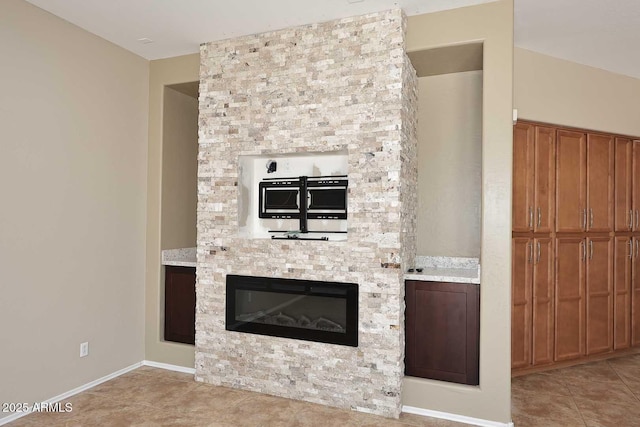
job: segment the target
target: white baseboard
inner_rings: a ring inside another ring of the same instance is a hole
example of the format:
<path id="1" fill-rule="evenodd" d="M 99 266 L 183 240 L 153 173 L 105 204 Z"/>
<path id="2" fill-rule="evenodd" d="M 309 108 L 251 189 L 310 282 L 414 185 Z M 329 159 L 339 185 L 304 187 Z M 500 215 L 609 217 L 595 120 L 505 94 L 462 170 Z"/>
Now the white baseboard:
<path id="1" fill-rule="evenodd" d="M 504 423 L 471 417 L 455 414 L 444 412 L 429 410 L 421 408 L 409 406 L 402 406 L 402 412 L 441 419 L 483 427 L 514 427 L 513 422 Z"/>
<path id="2" fill-rule="evenodd" d="M 195 374 L 195 368 L 191 368 L 175 365 L 165 363 L 157 362 L 146 360 L 144 360 L 141 365 L 148 366 L 168 370 L 174 371 L 191 374 Z"/>
<path id="3" fill-rule="evenodd" d="M 112 379 L 138 368 L 144 363 L 139 362 L 112 373 L 93 381 L 56 396 L 39 403 L 53 404 L 87 390 Z M 31 412 L 23 412 L 19 413 L 15 413 L 7 417 L 0 418 L 0 426 L 16 420 L 30 413 Z"/>

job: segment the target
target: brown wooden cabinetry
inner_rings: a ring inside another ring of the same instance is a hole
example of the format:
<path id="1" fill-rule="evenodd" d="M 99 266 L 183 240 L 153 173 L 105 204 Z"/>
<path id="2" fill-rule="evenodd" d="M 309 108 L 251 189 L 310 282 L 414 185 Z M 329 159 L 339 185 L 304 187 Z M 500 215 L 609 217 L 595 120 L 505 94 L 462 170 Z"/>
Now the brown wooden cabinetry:
<path id="1" fill-rule="evenodd" d="M 633 248 L 632 276 L 631 297 L 631 346 L 640 346 L 640 236 L 634 236 L 632 240 Z"/>
<path id="2" fill-rule="evenodd" d="M 555 360 L 559 361 L 577 358 L 584 354 L 585 318 L 584 295 L 585 263 L 585 240 L 580 237 L 565 237 L 556 239 L 556 264 L 555 287 L 556 298 L 555 305 Z"/>
<path id="3" fill-rule="evenodd" d="M 588 355 L 611 351 L 613 347 L 613 311 L 612 256 L 613 242 L 611 237 L 557 237 L 556 242 L 556 299 L 555 360 L 560 361 L 573 359 Z"/>
<path id="4" fill-rule="evenodd" d="M 585 243 L 587 253 L 585 257 L 586 265 L 586 354 L 589 355 L 606 352 L 613 350 L 613 283 L 612 279 L 613 247 L 613 239 L 609 237 L 587 237 Z"/>
<path id="5" fill-rule="evenodd" d="M 514 232 L 550 232 L 553 227 L 552 221 L 554 210 L 555 129 L 549 127 L 537 126 L 525 123 L 518 123 L 514 127 L 513 199 L 512 226 Z"/>
<path id="6" fill-rule="evenodd" d="M 165 307 L 164 340 L 189 344 L 195 344 L 195 312 L 196 294 L 195 290 L 196 276 L 196 267 L 165 266 Z"/>
<path id="7" fill-rule="evenodd" d="M 633 170 L 632 141 L 627 138 L 616 138 L 615 143 L 615 162 L 614 185 L 614 205 L 615 213 L 614 230 L 618 232 L 624 232 L 633 230 L 634 220 L 632 201 L 632 176 Z"/>
<path id="8" fill-rule="evenodd" d="M 630 345 L 634 347 L 640 346 L 640 140 L 633 140 L 626 138 L 617 138 L 616 143 L 626 148 L 627 154 L 630 146 L 631 156 L 630 166 L 631 170 L 630 191 L 630 221 L 632 234 L 630 238 L 632 247 L 631 269 L 630 300 L 630 308 L 629 312 L 630 320 Z M 620 205 L 616 202 L 616 208 Z"/>
<path id="9" fill-rule="evenodd" d="M 514 232 L 525 232 L 531 230 L 533 223 L 533 156 L 534 126 L 526 123 L 518 123 L 514 125 L 513 144 L 513 180 L 512 203 L 512 228 Z"/>
<path id="10" fill-rule="evenodd" d="M 634 232 L 640 232 L 640 140 L 634 140 L 632 143 L 632 190 L 631 188 L 632 198 L 633 223 L 632 230 Z"/>
<path id="11" fill-rule="evenodd" d="M 587 166 L 586 201 L 587 217 L 585 231 L 592 232 L 608 232 L 613 230 L 613 199 L 614 189 L 613 185 L 614 167 L 614 137 L 610 135 L 587 134 Z"/>
<path id="12" fill-rule="evenodd" d="M 612 136 L 595 134 L 589 134 L 566 130 L 557 130 L 556 196 L 556 232 L 607 232 L 613 229 L 613 183 L 614 161 L 614 140 Z"/>
<path id="13" fill-rule="evenodd" d="M 554 318 L 554 255 L 553 240 L 548 237 L 534 238 L 533 247 L 534 251 L 533 260 L 533 322 L 533 365 L 539 365 L 553 362 L 554 346 L 553 338 Z"/>
<path id="14" fill-rule="evenodd" d="M 585 188 L 586 184 L 586 134 L 579 132 L 559 130 L 557 136 L 556 189 L 556 232 L 582 232 L 584 229 L 586 214 L 585 208 L 586 202 Z"/>
<path id="15" fill-rule="evenodd" d="M 473 385 L 479 385 L 479 285 L 471 284 L 416 281 L 406 281 L 406 342 L 405 371 L 406 375 Z"/>
<path id="16" fill-rule="evenodd" d="M 575 360 L 640 346 L 640 140 L 627 137 L 521 121 L 514 126 L 512 278 L 512 369 L 527 370 L 540 365 Z"/>
<path id="17" fill-rule="evenodd" d="M 524 238 L 513 238 L 512 281 L 513 285 L 512 300 L 512 367 L 519 368 L 550 363 L 553 362 L 553 250 L 551 238 Z"/>
<path id="18" fill-rule="evenodd" d="M 513 238 L 512 245 L 512 292 L 511 359 L 513 368 L 529 367 L 532 363 L 532 338 L 532 275 L 532 266 L 533 246 L 532 239 L 525 237 L 521 238 Z"/>
<path id="19" fill-rule="evenodd" d="M 632 141 L 630 138 L 618 137 L 615 140 L 615 178 L 614 187 L 615 231 L 622 232 L 629 231 L 640 232 L 640 140 Z"/>
<path id="20" fill-rule="evenodd" d="M 632 263 L 634 259 L 633 244 L 632 236 L 615 236 L 614 241 L 614 333 L 614 341 L 613 345 L 615 350 L 625 349 L 630 347 L 631 338 L 630 334 L 631 322 L 631 291 Z"/>
<path id="21" fill-rule="evenodd" d="M 622 349 L 632 346 L 640 346 L 640 234 L 640 177 L 640 140 L 634 140 L 624 137 L 616 137 L 615 142 L 615 207 L 615 232 L 621 232 L 621 236 L 616 236 L 615 276 L 614 329 L 614 349 Z M 623 256 L 623 245 L 626 249 Z"/>

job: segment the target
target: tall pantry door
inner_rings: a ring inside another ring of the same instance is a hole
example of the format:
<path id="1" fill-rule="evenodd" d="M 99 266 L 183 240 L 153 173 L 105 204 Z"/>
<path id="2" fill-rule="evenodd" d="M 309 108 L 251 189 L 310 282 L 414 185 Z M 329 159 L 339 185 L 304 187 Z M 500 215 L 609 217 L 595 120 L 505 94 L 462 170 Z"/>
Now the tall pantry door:
<path id="1" fill-rule="evenodd" d="M 586 224 L 586 157 L 586 135 L 583 133 L 564 130 L 558 130 L 556 144 L 556 232 L 581 232 L 585 230 Z"/>

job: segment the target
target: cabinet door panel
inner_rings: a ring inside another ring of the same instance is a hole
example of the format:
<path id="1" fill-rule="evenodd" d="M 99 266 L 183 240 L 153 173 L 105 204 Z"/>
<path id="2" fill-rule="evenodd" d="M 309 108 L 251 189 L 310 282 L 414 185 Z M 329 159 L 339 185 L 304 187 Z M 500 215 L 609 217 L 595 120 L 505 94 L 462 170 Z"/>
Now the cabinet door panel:
<path id="1" fill-rule="evenodd" d="M 587 355 L 611 351 L 613 347 L 613 321 L 612 310 L 613 306 L 612 283 L 612 238 L 608 237 L 594 238 L 586 239 L 588 252 L 587 259 L 586 286 L 586 351 Z"/>
<path id="2" fill-rule="evenodd" d="M 194 344 L 195 340 L 195 316 L 196 294 L 195 288 L 196 280 L 196 269 L 192 267 L 165 266 L 165 312 L 164 335 L 164 340 L 190 344 Z"/>
<path id="3" fill-rule="evenodd" d="M 633 231 L 640 231 L 640 140 L 634 140 L 632 143 L 632 208 L 634 216 L 633 221 Z"/>
<path id="4" fill-rule="evenodd" d="M 474 385 L 478 384 L 479 366 L 478 362 L 479 326 L 479 286 L 470 284 L 412 281 L 406 281 L 406 296 L 407 308 L 406 375 L 421 377 Z"/>
<path id="5" fill-rule="evenodd" d="M 514 126 L 513 145 L 513 190 L 512 213 L 512 229 L 516 232 L 526 232 L 532 229 L 534 217 L 533 198 L 533 175 L 534 155 L 533 151 L 534 141 L 534 126 L 526 123 L 518 123 Z"/>
<path id="6" fill-rule="evenodd" d="M 616 236 L 614 244 L 614 350 L 629 348 L 630 344 L 630 328 L 631 288 L 632 258 L 633 254 L 632 239 L 627 236 Z"/>
<path id="7" fill-rule="evenodd" d="M 530 366 L 532 362 L 531 356 L 532 306 L 531 302 L 532 290 L 532 277 L 533 243 L 532 239 L 524 238 L 512 238 L 512 326 L 511 330 L 512 338 L 512 368 L 519 368 Z"/>
<path id="8" fill-rule="evenodd" d="M 534 217 L 533 224 L 535 232 L 551 232 L 553 227 L 555 192 L 555 128 L 537 126 L 535 130 L 534 155 L 534 199 L 533 203 L 534 209 Z"/>
<path id="9" fill-rule="evenodd" d="M 640 237 L 633 237 L 633 244 L 634 254 L 632 274 L 632 283 L 631 296 L 632 300 L 631 311 L 631 336 L 632 334 L 631 343 L 632 346 L 640 346 Z"/>
<path id="10" fill-rule="evenodd" d="M 584 305 L 584 287 L 585 241 L 581 238 L 556 238 L 555 312 L 555 361 L 567 360 L 577 358 L 584 354 L 585 323 L 584 318 L 585 314 Z"/>
<path id="11" fill-rule="evenodd" d="M 614 215 L 615 219 L 614 223 L 615 231 L 629 231 L 632 227 L 633 217 L 631 192 L 632 188 L 632 145 L 631 140 L 624 138 L 616 138 L 615 145 L 615 162 L 614 185 L 614 203 L 615 211 Z"/>
<path id="12" fill-rule="evenodd" d="M 614 162 L 614 137 L 607 135 L 599 135 L 589 134 L 587 140 L 587 210 L 587 230 L 594 232 L 604 232 L 611 231 L 613 226 L 613 184 Z"/>
<path id="13" fill-rule="evenodd" d="M 582 133 L 558 129 L 556 143 L 556 232 L 579 232 L 584 231 L 586 213 L 585 209 L 586 167 L 585 153 L 586 145 L 586 135 Z"/>
<path id="14" fill-rule="evenodd" d="M 554 324 L 553 303 L 553 286 L 554 280 L 553 267 L 554 263 L 552 238 L 540 238 L 534 240 L 533 249 L 534 249 L 533 264 L 533 287 L 532 291 L 533 295 L 533 322 L 533 365 L 539 365 L 553 362 L 553 328 Z"/>

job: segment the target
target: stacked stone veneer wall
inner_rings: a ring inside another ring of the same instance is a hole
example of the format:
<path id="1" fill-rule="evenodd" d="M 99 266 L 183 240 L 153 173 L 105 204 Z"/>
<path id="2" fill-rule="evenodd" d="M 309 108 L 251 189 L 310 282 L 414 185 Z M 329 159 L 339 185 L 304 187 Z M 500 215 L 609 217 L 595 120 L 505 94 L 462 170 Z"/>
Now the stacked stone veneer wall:
<path id="1" fill-rule="evenodd" d="M 206 44 L 201 46 L 197 247 L 196 380 L 394 417 L 400 414 L 404 353 L 404 269 L 415 257 L 416 113 L 416 75 L 404 51 L 406 19 L 400 9 Z M 238 156 L 330 151 L 348 149 L 349 187 L 348 240 L 337 242 L 256 239 L 238 238 Z M 225 331 L 225 280 L 227 274 L 237 274 L 357 283 L 359 287 L 359 344 L 358 348 Z"/>

